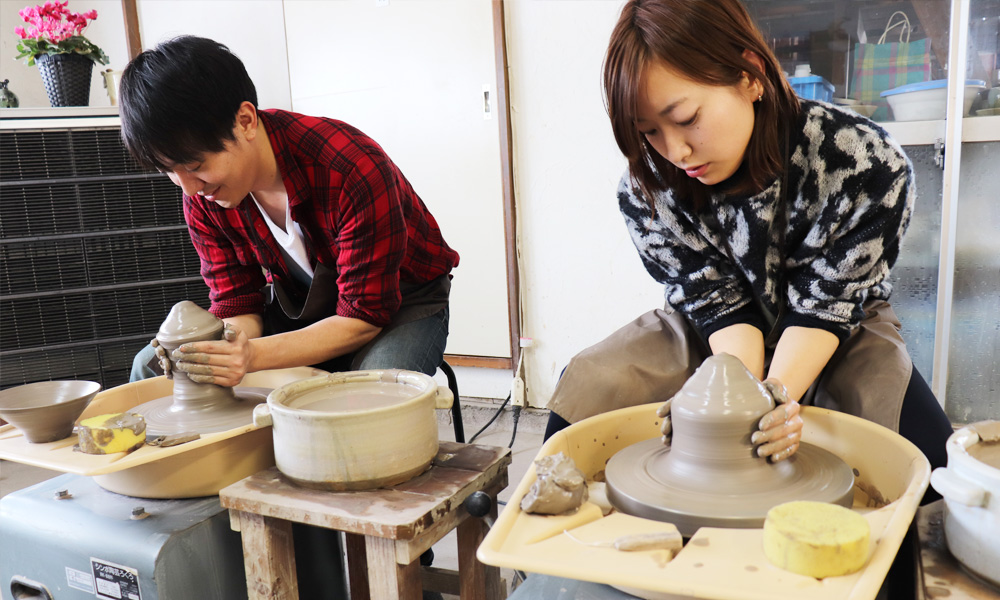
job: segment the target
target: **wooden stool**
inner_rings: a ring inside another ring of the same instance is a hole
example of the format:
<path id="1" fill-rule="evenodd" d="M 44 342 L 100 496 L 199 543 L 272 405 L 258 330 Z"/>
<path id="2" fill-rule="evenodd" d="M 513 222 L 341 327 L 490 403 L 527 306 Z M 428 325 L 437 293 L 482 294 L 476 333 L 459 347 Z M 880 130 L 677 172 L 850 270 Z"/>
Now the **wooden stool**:
<path id="1" fill-rule="evenodd" d="M 403 484 L 369 491 L 327 492 L 295 486 L 273 466 L 220 490 L 221 506 L 229 509 L 232 529 L 241 532 L 249 599 L 298 599 L 291 521 L 345 532 L 348 574 L 352 599 L 421 599 L 423 587 L 419 556 L 457 526 L 460 594 L 462 599 L 498 600 L 504 597 L 498 568 L 483 565 L 474 556 L 488 528 L 482 519 L 470 518 L 461 503 L 474 492 L 482 490 L 494 497 L 507 486 L 507 468 L 511 462 L 509 449 L 441 441 L 438 455 L 429 471 Z M 495 501 L 491 517 L 497 518 Z"/>

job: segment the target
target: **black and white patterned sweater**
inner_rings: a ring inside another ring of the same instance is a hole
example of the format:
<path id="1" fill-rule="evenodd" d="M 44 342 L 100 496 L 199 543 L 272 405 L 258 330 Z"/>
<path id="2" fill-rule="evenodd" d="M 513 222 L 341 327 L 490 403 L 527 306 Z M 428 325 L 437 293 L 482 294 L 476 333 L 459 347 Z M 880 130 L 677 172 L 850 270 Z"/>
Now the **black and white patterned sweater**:
<path id="1" fill-rule="evenodd" d="M 867 299 L 888 299 L 892 288 L 887 276 L 898 255 L 900 243 L 910 219 L 916 191 L 912 166 L 899 145 L 878 125 L 854 113 L 823 103 L 801 100 L 800 133 L 795 132 L 790 156 L 783 251 L 779 251 L 780 232 L 774 224 L 782 176 L 760 193 L 750 196 L 713 195 L 699 213 L 677 201 L 669 190 L 655 194 L 655 219 L 639 188 L 626 171 L 618 188 L 618 200 L 631 236 L 649 273 L 665 286 L 666 303 L 688 316 L 705 337 L 732 324 L 749 323 L 767 333 L 773 324 L 779 331 L 794 325 L 828 330 L 843 341 L 864 316 L 862 305 Z M 782 303 L 785 310 L 778 323 L 772 323 Z"/>

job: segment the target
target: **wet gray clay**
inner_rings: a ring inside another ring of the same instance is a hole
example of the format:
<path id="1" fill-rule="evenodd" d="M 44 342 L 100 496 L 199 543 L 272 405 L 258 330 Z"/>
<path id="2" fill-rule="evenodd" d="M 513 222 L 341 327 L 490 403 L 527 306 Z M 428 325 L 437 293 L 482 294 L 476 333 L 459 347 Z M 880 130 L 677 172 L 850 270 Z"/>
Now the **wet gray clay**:
<path id="1" fill-rule="evenodd" d="M 158 331 L 156 338 L 158 342 L 169 354 L 183 344 L 192 342 L 221 340 L 223 335 L 224 322 L 192 302 L 184 300 L 174 305 Z M 234 401 L 234 392 L 232 388 L 209 384 L 203 384 L 192 381 L 185 372 L 173 370 L 173 406 L 171 410 L 190 414 L 211 409 L 215 404 Z"/>
<path id="2" fill-rule="evenodd" d="M 584 475 L 575 465 L 573 460 L 561 452 L 557 454 L 543 457 L 535 461 L 536 480 L 520 503 L 521 510 L 528 513 L 551 515 L 569 514 L 574 512 L 587 500 L 588 492 Z"/>
<path id="3" fill-rule="evenodd" d="M 727 354 L 718 354 L 707 358 L 671 401 L 671 413 L 673 432 L 671 446 L 665 448 L 658 438 L 638 443 L 619 451 L 606 465 L 606 478 L 609 501 L 622 512 L 675 523 L 684 535 L 690 535 L 700 526 L 759 527 L 771 506 L 794 499 L 826 501 L 849 507 L 853 497 L 853 473 L 843 461 L 828 451 L 804 443 L 790 459 L 773 463 L 756 455 L 751 439 L 761 417 L 776 405 L 761 382 L 748 371 L 739 359 Z"/>
<path id="4" fill-rule="evenodd" d="M 258 388 L 232 388 L 211 384 L 193 382 L 186 373 L 173 369 L 173 395 L 156 399 L 133 408 L 146 419 L 148 436 L 201 434 L 227 430 L 252 423 L 252 410 L 256 404 L 264 401 L 270 389 Z M 156 341 L 169 353 L 185 343 L 221 340 L 223 336 L 224 322 L 192 302 L 183 301 L 175 304 L 157 332 Z"/>
<path id="5" fill-rule="evenodd" d="M 0 416 L 20 430 L 29 443 L 43 443 L 61 440 L 72 435 L 74 423 L 101 388 L 98 382 L 82 381 L 53 381 L 37 382 L 0 391 Z"/>

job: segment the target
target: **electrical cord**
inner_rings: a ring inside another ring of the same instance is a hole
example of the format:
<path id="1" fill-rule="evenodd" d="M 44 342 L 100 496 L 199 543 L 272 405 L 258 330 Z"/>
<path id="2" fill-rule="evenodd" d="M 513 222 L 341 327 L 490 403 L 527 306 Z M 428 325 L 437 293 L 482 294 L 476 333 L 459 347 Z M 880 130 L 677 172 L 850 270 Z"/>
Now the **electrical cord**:
<path id="1" fill-rule="evenodd" d="M 508 395 L 492 418 L 478 431 L 468 440 L 467 444 L 472 444 L 478 436 L 498 418 L 504 409 L 511 399 L 511 394 L 509 393 Z"/>
<path id="2" fill-rule="evenodd" d="M 519 418 L 521 413 L 522 405 L 515 405 L 512 410 L 513 412 L 512 416 L 513 420 L 512 436 L 508 448 L 511 449 L 513 447 L 517 431 L 517 427 Z"/>

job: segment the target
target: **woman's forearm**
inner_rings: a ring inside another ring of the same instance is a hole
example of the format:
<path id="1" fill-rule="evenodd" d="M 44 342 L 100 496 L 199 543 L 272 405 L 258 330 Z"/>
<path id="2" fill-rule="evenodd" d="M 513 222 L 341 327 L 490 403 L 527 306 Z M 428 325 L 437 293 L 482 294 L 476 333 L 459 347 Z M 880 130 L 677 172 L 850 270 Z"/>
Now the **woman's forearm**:
<path id="1" fill-rule="evenodd" d="M 839 345 L 839 339 L 834 334 L 820 329 L 801 327 L 788 327 L 782 334 L 775 349 L 767 375 L 770 378 L 778 379 L 787 389 L 789 399 L 799 401 L 829 361 Z"/>
<path id="2" fill-rule="evenodd" d="M 764 341 L 762 332 L 756 327 L 746 324 L 735 324 L 719 330 L 709 336 L 708 341 L 713 354 L 727 353 L 740 359 L 750 372 L 759 379 L 763 379 L 764 371 Z"/>

